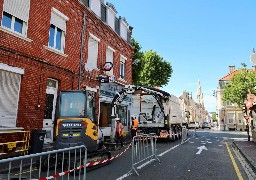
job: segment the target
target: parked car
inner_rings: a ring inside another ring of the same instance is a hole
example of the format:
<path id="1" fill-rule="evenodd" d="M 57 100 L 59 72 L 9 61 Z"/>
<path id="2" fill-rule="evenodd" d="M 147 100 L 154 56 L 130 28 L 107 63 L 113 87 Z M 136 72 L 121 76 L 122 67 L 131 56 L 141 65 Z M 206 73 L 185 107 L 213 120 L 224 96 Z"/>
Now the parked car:
<path id="1" fill-rule="evenodd" d="M 194 129 L 194 128 L 198 129 L 199 128 L 199 124 L 196 122 L 190 122 L 188 125 L 188 129 Z"/>
<path id="2" fill-rule="evenodd" d="M 211 124 L 207 122 L 203 122 L 202 127 L 202 129 L 207 128 L 211 129 Z"/>

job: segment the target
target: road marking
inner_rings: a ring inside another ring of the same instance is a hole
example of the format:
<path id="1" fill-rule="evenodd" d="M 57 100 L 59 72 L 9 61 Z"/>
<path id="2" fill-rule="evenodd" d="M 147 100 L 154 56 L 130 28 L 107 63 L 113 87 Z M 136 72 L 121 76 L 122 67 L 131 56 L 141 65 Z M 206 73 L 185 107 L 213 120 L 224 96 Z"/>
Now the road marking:
<path id="1" fill-rule="evenodd" d="M 228 144 L 229 143 L 225 142 L 228 152 L 230 156 L 232 162 L 237 175 L 239 180 L 243 180 L 243 178 L 236 163 L 234 158 L 229 147 L 228 148 Z"/>
<path id="2" fill-rule="evenodd" d="M 130 173 L 125 174 L 122 176 L 116 179 L 117 180 L 121 180 L 133 174 L 134 173 L 128 172 Z"/>
<path id="3" fill-rule="evenodd" d="M 146 162 L 143 164 L 137 167 L 137 169 L 141 169 L 152 162 L 156 160 L 157 159 L 151 159 L 151 160 Z"/>
<path id="4" fill-rule="evenodd" d="M 173 147 L 158 155 L 159 156 L 161 157 L 162 156 L 172 150 L 178 147 L 179 146 L 181 145 L 179 144 L 177 145 L 176 145 Z"/>
<path id="5" fill-rule="evenodd" d="M 199 149 L 197 153 L 195 154 L 201 154 L 202 150 L 208 150 L 204 145 L 197 148 L 198 149 Z"/>

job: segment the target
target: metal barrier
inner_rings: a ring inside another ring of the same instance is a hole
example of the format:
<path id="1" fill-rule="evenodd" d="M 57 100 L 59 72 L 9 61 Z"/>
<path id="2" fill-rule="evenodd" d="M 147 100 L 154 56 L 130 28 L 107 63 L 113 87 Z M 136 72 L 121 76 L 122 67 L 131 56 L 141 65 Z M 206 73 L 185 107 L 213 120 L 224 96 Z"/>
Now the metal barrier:
<path id="1" fill-rule="evenodd" d="M 85 146 L 77 146 L 75 147 L 67 148 L 28 155 L 11 158 L 5 159 L 0 160 L 0 179 L 12 180 L 13 179 L 20 179 L 18 180 L 25 179 L 34 180 L 36 179 L 41 180 L 54 179 L 60 177 L 67 175 L 67 179 L 75 179 L 73 180 L 81 179 L 86 180 L 86 166 L 85 166 L 87 158 L 87 150 Z"/>
<path id="2" fill-rule="evenodd" d="M 183 126 L 182 129 L 182 141 L 183 143 L 186 139 L 187 141 L 187 130 L 186 126 Z"/>
<path id="3" fill-rule="evenodd" d="M 18 130 L 20 131 L 11 131 L 1 132 L 0 134 L 8 137 L 8 135 L 16 135 L 17 137 L 15 141 L 6 142 L 0 143 L 0 158 L 5 157 L 7 157 L 13 155 L 24 155 L 28 153 L 30 137 L 30 131 L 22 131 Z"/>
<path id="4" fill-rule="evenodd" d="M 160 162 L 156 154 L 156 146 L 157 136 L 154 135 L 156 134 L 143 134 L 145 135 L 137 136 L 133 137 L 132 146 L 132 168 L 129 172 L 133 171 L 133 169 L 138 176 L 140 176 L 139 175 L 136 169 L 136 165 L 138 165 L 147 160 L 151 161 L 152 159 L 156 159 Z"/>

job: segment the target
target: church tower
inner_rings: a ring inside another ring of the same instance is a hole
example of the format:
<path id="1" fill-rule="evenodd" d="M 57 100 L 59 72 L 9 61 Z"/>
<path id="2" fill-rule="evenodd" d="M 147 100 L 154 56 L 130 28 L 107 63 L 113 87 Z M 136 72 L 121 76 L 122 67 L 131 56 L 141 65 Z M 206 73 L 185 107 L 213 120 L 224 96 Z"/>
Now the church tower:
<path id="1" fill-rule="evenodd" d="M 196 102 L 199 103 L 197 104 L 203 106 L 204 105 L 203 100 L 203 94 L 201 89 L 200 80 L 198 79 L 197 95 L 196 101 L 197 100 Z"/>

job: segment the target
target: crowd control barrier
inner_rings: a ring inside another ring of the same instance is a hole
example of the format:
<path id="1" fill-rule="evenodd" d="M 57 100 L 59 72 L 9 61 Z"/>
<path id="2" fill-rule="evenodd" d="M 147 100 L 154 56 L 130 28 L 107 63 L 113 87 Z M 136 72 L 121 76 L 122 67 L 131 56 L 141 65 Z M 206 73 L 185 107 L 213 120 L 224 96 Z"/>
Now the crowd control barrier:
<path id="1" fill-rule="evenodd" d="M 183 126 L 182 129 L 182 141 L 183 143 L 186 139 L 187 141 L 187 130 L 186 126 Z"/>
<path id="2" fill-rule="evenodd" d="M 139 177 L 139 174 L 136 169 L 138 165 L 142 164 L 143 162 L 150 161 L 154 159 L 158 160 L 160 162 L 156 154 L 156 146 L 157 136 L 154 135 L 156 134 L 144 134 L 142 135 L 133 137 L 132 144 L 132 168 L 130 171 L 130 172 L 135 171 L 135 172 Z"/>
<path id="3" fill-rule="evenodd" d="M 65 179 L 79 179 L 86 180 L 86 168 L 85 166 L 87 158 L 87 150 L 85 146 L 77 146 L 68 148 L 55 150 L 33 154 L 11 158 L 5 159 L 0 160 L 0 179 L 10 180 L 15 179 L 24 180 L 22 179 L 33 180 L 42 180 L 55 179 L 61 177 L 66 176 Z"/>
<path id="4" fill-rule="evenodd" d="M 23 155 L 28 154 L 30 137 L 30 131 L 27 131 L 20 130 L 16 131 L 5 131 L 0 133 L 1 136 L 9 136 L 16 137 L 15 140 L 5 142 L 1 142 L 0 145 L 0 159 L 5 158 L 16 155 Z"/>

